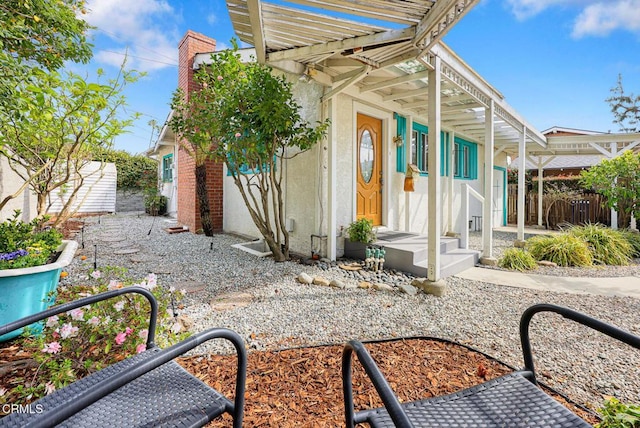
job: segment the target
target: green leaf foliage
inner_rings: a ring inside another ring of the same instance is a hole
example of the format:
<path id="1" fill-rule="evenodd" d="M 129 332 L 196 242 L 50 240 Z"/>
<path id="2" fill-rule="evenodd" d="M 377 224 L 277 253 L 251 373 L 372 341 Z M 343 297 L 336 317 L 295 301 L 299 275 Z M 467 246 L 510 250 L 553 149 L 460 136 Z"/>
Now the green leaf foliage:
<path id="1" fill-rule="evenodd" d="M 72 72 L 64 73 L 35 71 L 31 82 L 23 82 L 15 88 L 16 97 L 11 109 L 0 109 L 0 155 L 6 157 L 12 170 L 28 183 L 32 191 L 36 194 L 38 216 L 46 213 L 50 202 L 49 194 L 55 190 L 64 188 L 71 180 L 75 181 L 74 193 L 82 185 L 81 168 L 93 159 L 93 154 L 100 150 L 111 146 L 115 137 L 122 134 L 132 122 L 131 115 L 123 111 L 126 101 L 122 93 L 124 88 L 137 80 L 139 74 L 122 70 L 118 76 L 105 82 L 101 79 L 91 85 L 82 77 Z M 62 214 L 57 221 L 65 219 Z M 73 202 L 72 193 L 68 201 Z"/>
<path id="2" fill-rule="evenodd" d="M 527 249 L 535 259 L 539 261 L 544 260 L 553 262 L 561 266 L 591 266 L 593 263 L 593 256 L 587 244 L 583 239 L 567 233 L 553 235 L 542 235 L 533 237 L 527 240 Z"/>
<path id="3" fill-rule="evenodd" d="M 636 231 L 628 230 L 630 229 L 621 230 L 622 235 L 628 242 L 631 246 L 632 250 L 630 257 L 635 258 L 640 258 L 640 233 Z"/>
<path id="4" fill-rule="evenodd" d="M 350 241 L 355 242 L 359 242 L 367 244 L 374 242 L 376 239 L 376 234 L 373 228 L 373 221 L 365 218 L 361 218 L 356 221 L 352 222 L 346 230 Z"/>
<path id="5" fill-rule="evenodd" d="M 158 165 L 157 161 L 140 154 L 133 155 L 123 150 L 115 150 L 107 148 L 98 148 L 94 153 L 92 159 L 96 161 L 115 163 L 117 170 L 117 185 L 118 189 L 127 190 L 143 190 L 151 187 L 156 188 L 158 177 Z"/>
<path id="6" fill-rule="evenodd" d="M 16 210 L 13 217 L 8 219 L 0 224 L 0 269 L 13 269 L 37 266 L 49 263 L 62 242 L 62 234 L 56 229 L 43 226 L 48 221 L 48 217 L 34 219 L 30 222 L 19 221 L 20 211 Z"/>
<path id="7" fill-rule="evenodd" d="M 582 171 L 581 176 L 581 182 L 587 187 L 592 188 L 597 192 L 605 196 L 607 207 L 615 209 L 627 218 L 632 215 L 637 218 L 640 218 L 640 173 L 640 153 L 635 153 L 626 150 L 623 154 L 611 159 L 606 159 L 587 170 Z"/>
<path id="8" fill-rule="evenodd" d="M 605 401 L 604 406 L 598 410 L 602 417 L 602 421 L 598 424 L 595 425 L 595 428 L 640 428 L 640 406 L 632 404 L 627 404 L 621 403 L 618 399 L 611 397 Z"/>
<path id="9" fill-rule="evenodd" d="M 300 106 L 293 98 L 292 85 L 284 75 L 278 74 L 269 67 L 254 61 L 243 62 L 238 52 L 237 43 L 232 39 L 233 48 L 212 54 L 210 63 L 198 70 L 195 78 L 200 88 L 188 94 L 176 90 L 172 102 L 174 114 L 169 126 L 186 141 L 182 146 L 194 159 L 197 167 L 211 158 L 225 163 L 239 190 L 254 222 L 277 260 L 288 259 L 289 236 L 284 223 L 284 194 L 282 186 L 284 162 L 311 148 L 324 136 L 329 125 L 328 121 L 311 125 L 300 115 Z"/>
<path id="10" fill-rule="evenodd" d="M 499 266 L 506 269 L 515 270 L 522 272 L 537 269 L 537 264 L 532 254 L 525 250 L 520 248 L 507 248 L 504 252 L 499 261 Z"/>
<path id="11" fill-rule="evenodd" d="M 628 265 L 630 261 L 630 257 L 633 252 L 632 246 L 621 231 L 611 229 L 605 226 L 598 224 L 587 224 L 583 226 L 572 227 L 567 233 L 582 239 L 587 243 L 592 254 L 594 263 L 606 265 Z"/>

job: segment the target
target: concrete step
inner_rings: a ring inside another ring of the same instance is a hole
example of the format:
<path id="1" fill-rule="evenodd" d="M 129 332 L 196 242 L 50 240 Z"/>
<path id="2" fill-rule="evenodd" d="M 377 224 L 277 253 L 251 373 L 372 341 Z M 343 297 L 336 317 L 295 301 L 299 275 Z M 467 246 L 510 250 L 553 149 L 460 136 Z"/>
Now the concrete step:
<path id="1" fill-rule="evenodd" d="M 422 277 L 427 277 L 428 240 L 426 236 L 414 233 L 386 231 L 378 235 L 378 240 L 373 244 L 385 247 L 385 267 L 391 268 L 410 273 Z M 440 264 L 441 274 L 443 278 L 463 271 L 475 265 L 479 258 L 479 252 L 471 250 L 463 250 L 459 248 L 459 239 L 451 237 L 441 237 L 440 244 L 441 259 Z M 362 244 L 350 244 L 345 244 L 345 256 L 347 257 L 363 259 L 366 246 Z"/>

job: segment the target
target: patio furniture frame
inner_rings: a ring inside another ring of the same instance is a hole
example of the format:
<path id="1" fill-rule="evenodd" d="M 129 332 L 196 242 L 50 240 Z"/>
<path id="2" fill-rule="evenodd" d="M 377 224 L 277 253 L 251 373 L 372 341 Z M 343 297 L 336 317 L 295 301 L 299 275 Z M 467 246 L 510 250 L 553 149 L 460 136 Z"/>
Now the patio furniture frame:
<path id="1" fill-rule="evenodd" d="M 353 427 L 359 423 L 367 423 L 373 427 L 464 427 L 525 426 L 574 427 L 592 427 L 587 423 L 540 389 L 537 384 L 529 335 L 530 321 L 535 314 L 542 312 L 552 312 L 591 328 L 640 350 L 640 337 L 586 315 L 564 307 L 548 304 L 537 304 L 524 311 L 520 323 L 520 335 L 524 361 L 523 369 L 452 394 L 401 404 L 362 342 L 351 340 L 345 346 L 342 359 L 342 371 L 346 426 Z M 382 408 L 354 411 L 352 376 L 352 355 L 354 351 L 384 404 Z"/>
<path id="2" fill-rule="evenodd" d="M 139 287 L 125 287 L 59 305 L 0 327 L 0 335 L 64 312 L 125 294 L 135 293 L 144 296 L 149 302 L 151 308 L 147 341 L 147 350 L 96 372 L 48 395 L 27 406 L 21 406 L 21 411 L 11 413 L 0 419 L 0 427 L 45 427 L 57 425 L 79 427 L 105 427 L 162 426 L 199 427 L 227 412 L 233 417 L 233 428 L 242 427 L 247 362 L 247 358 L 243 339 L 234 331 L 222 328 L 213 328 L 194 335 L 164 350 L 154 344 L 158 309 L 156 299 L 149 290 Z M 174 359 L 208 340 L 218 338 L 232 342 L 237 354 L 237 367 L 234 402 L 183 369 Z"/>

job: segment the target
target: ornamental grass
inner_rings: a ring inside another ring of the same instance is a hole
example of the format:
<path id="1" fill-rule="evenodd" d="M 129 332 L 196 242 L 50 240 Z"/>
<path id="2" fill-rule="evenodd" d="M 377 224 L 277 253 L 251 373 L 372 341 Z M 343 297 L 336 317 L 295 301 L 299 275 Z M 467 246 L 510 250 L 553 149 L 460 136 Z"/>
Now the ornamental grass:
<path id="1" fill-rule="evenodd" d="M 543 235 L 530 238 L 527 242 L 527 249 L 536 260 L 544 260 L 556 263 L 557 265 L 565 267 L 571 266 L 582 267 L 593 265 L 593 256 L 586 241 L 578 237 L 568 233 L 552 235 Z"/>
<path id="2" fill-rule="evenodd" d="M 586 242 L 593 256 L 593 260 L 594 264 L 607 265 L 625 266 L 629 264 L 633 250 L 632 246 L 621 231 L 612 229 L 599 224 L 587 224 L 582 226 L 573 227 L 569 229 L 568 234 L 580 238 Z"/>

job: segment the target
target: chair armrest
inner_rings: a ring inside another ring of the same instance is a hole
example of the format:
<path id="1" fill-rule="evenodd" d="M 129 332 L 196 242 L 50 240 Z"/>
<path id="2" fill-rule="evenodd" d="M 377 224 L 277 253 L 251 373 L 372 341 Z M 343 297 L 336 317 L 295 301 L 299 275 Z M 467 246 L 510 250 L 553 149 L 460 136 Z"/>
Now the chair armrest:
<path id="1" fill-rule="evenodd" d="M 531 372 L 532 376 L 532 382 L 536 384 L 534 365 L 530 341 L 529 330 L 530 321 L 535 314 L 542 312 L 553 312 L 559 314 L 565 318 L 570 319 L 578 323 L 591 328 L 640 350 L 640 337 L 584 314 L 565 307 L 549 304 L 537 304 L 526 309 L 521 317 L 520 326 L 520 335 L 524 361 L 525 369 Z"/>
<path id="2" fill-rule="evenodd" d="M 362 343 L 358 341 L 352 340 L 347 343 L 343 351 L 342 364 L 342 371 L 344 402 L 345 406 L 346 426 L 350 428 L 355 427 L 355 415 L 353 401 L 353 394 L 351 370 L 351 356 L 354 350 L 357 357 L 382 400 L 386 409 L 396 426 L 402 428 L 414 428 L 412 424 L 393 391 L 371 356 Z"/>
<path id="3" fill-rule="evenodd" d="M 44 311 L 25 317 L 2 326 L 0 326 L 0 336 L 15 330 L 64 312 L 125 294 L 136 293 L 144 296 L 149 302 L 151 310 L 148 333 L 147 344 L 148 349 L 155 347 L 155 334 L 158 310 L 158 304 L 153 294 L 148 290 L 141 287 L 126 287 L 124 288 L 108 291 L 84 298 L 52 307 Z"/>
<path id="4" fill-rule="evenodd" d="M 234 331 L 223 328 L 212 328 L 188 338 L 170 347 L 158 352 L 153 356 L 136 364 L 128 369 L 90 387 L 74 402 L 44 416 L 32 424 L 25 425 L 25 427 L 36 426 L 51 426 L 56 425 L 126 384 L 139 377 L 166 363 L 209 340 L 217 338 L 221 338 L 231 341 L 235 348 L 238 358 L 235 395 L 233 407 L 230 411 L 234 416 L 234 428 L 240 428 L 242 424 L 246 378 L 247 358 L 243 339 Z"/>

